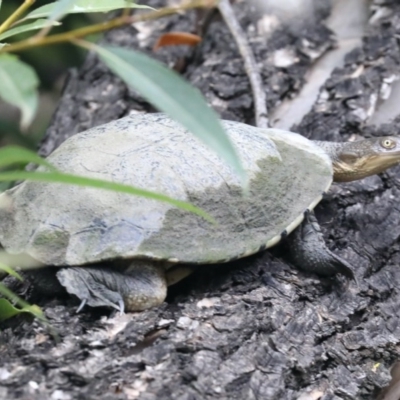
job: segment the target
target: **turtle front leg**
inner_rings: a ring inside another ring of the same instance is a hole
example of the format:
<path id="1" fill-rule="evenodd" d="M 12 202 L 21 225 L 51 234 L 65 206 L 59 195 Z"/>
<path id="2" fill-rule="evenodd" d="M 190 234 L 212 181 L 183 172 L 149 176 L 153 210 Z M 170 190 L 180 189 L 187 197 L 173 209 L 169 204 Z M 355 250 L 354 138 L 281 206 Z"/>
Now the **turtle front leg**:
<path id="1" fill-rule="evenodd" d="M 294 264 L 301 269 L 324 276 L 332 276 L 337 274 L 341 274 L 354 280 L 354 274 L 351 265 L 346 261 L 329 250 L 326 245 L 319 225 L 314 213 L 311 212 L 306 214 L 305 218 L 302 224 L 287 238 L 290 256 Z"/>
<path id="2" fill-rule="evenodd" d="M 64 268 L 57 272 L 57 278 L 70 294 L 77 296 L 82 302 L 78 309 L 78 313 L 82 308 L 86 304 L 93 307 L 104 306 L 115 308 L 122 313 L 125 311 L 141 311 L 161 304 L 165 300 L 167 289 L 167 285 L 164 266 L 160 263 L 143 260 L 133 260 L 127 269 L 121 270 L 98 266 L 72 267 Z"/>

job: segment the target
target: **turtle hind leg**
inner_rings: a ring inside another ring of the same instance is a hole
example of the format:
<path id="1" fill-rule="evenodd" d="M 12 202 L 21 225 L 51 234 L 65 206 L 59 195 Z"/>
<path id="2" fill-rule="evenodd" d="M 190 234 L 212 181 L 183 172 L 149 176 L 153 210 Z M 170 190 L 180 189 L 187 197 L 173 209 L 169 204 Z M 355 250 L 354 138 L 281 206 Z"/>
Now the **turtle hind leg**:
<path id="1" fill-rule="evenodd" d="M 291 259 L 296 266 L 306 271 L 315 273 L 322 276 L 332 276 L 337 274 L 341 274 L 351 279 L 355 279 L 351 265 L 343 259 L 329 250 L 326 245 L 320 228 L 314 213 L 307 213 L 304 221 L 287 239 L 290 256 Z"/>
<path id="2" fill-rule="evenodd" d="M 161 304 L 164 300 L 166 296 L 167 286 L 164 268 L 162 264 L 150 261 L 140 260 L 134 260 L 125 270 L 100 266 L 69 267 L 60 269 L 57 273 L 57 278 L 70 294 L 77 296 L 82 301 L 78 311 L 86 304 L 93 307 L 103 306 L 115 308 L 122 313 L 125 311 L 141 311 Z"/>

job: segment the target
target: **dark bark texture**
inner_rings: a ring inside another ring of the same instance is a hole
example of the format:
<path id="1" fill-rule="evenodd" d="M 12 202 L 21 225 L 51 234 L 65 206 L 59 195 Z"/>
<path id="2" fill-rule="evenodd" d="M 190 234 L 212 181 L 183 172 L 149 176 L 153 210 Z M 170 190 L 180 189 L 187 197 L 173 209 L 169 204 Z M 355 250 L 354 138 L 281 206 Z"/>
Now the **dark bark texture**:
<path id="1" fill-rule="evenodd" d="M 0 399 L 142 399 L 268 399 L 374 399 L 390 380 L 389 367 L 399 358 L 400 330 L 400 204 L 400 166 L 383 174 L 354 183 L 334 185 L 316 211 L 329 247 L 353 265 L 358 282 L 343 282 L 321 278 L 297 270 L 283 260 L 283 247 L 224 266 L 199 268 L 195 274 L 171 289 L 167 301 L 161 307 L 141 313 L 113 317 L 108 312 L 88 309 L 76 316 L 77 300 L 66 298 L 38 301 L 60 338 L 57 343 L 38 322 L 20 318 L 2 325 L 0 336 Z M 312 139 L 344 141 L 353 135 L 368 136 L 398 133 L 400 118 L 379 127 L 367 123 L 400 73 L 400 6 L 397 1 L 376 2 L 371 10 L 375 12 L 371 23 L 367 24 L 361 46 L 347 54 L 343 67 L 336 68 L 324 85 L 313 108 L 294 129 Z M 260 35 L 260 13 L 244 1 L 234 7 L 261 69 L 270 111 L 274 110 L 283 100 L 295 97 L 305 82 L 307 73 L 317 58 L 335 46 L 335 38 L 324 22 L 330 11 L 329 3 L 321 0 L 315 10 L 316 16 L 301 26 L 284 26 L 266 39 Z M 216 13 L 205 28 L 204 39 L 197 48 L 163 48 L 154 55 L 177 69 L 202 92 L 223 118 L 254 123 L 251 90 L 236 45 L 222 20 Z M 152 110 L 145 100 L 129 89 L 90 54 L 83 67 L 69 75 L 60 104 L 40 149 L 41 154 L 48 154 L 66 138 L 87 128 L 124 116 L 131 110 Z M 193 12 L 118 30 L 105 35 L 108 42 L 148 52 L 158 36 L 167 31 L 194 31 L 200 14 Z M 285 67 L 277 67 L 273 55 L 280 49 L 290 50 L 297 61 Z M 158 6 L 163 2 L 151 1 L 151 5 Z"/>

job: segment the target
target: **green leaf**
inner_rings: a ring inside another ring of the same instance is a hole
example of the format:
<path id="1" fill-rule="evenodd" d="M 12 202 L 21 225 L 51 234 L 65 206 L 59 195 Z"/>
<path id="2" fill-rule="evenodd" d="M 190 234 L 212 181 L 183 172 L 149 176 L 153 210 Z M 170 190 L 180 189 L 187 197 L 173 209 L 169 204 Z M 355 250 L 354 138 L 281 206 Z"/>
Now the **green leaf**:
<path id="1" fill-rule="evenodd" d="M 21 121 L 21 129 L 27 128 L 34 118 L 38 104 L 38 93 L 37 95 L 38 79 L 36 73 L 30 66 L 20 61 L 16 56 L 9 54 L 0 54 L 0 97 L 5 101 L 19 108 L 22 114 Z"/>
<path id="2" fill-rule="evenodd" d="M 23 280 L 22 278 L 14 269 L 7 265 L 2 263 L 0 263 L 0 270 L 1 270 L 12 276 L 13 276 L 21 281 Z"/>
<path id="3" fill-rule="evenodd" d="M 154 9 L 148 6 L 135 4 L 128 0 L 76 0 L 72 7 L 68 11 L 69 14 L 74 13 L 90 13 L 103 12 L 103 13 L 118 9 L 125 8 L 137 8 Z M 51 3 L 38 8 L 33 11 L 24 18 L 24 20 L 29 19 L 34 19 L 39 18 L 46 17 L 50 16 L 56 6 L 58 2 L 54 2 L 56 3 Z"/>
<path id="4" fill-rule="evenodd" d="M 27 312 L 38 318 L 43 322 L 47 323 L 47 322 L 42 311 L 38 306 L 29 304 L 20 298 L 4 285 L 0 282 L 0 293 L 4 296 L 9 300 L 4 299 L 0 299 L 0 320 L 4 320 L 10 318 L 23 312 Z M 17 308 L 10 303 L 10 301 L 17 304 L 21 308 Z"/>
<path id="5" fill-rule="evenodd" d="M 159 62 L 145 55 L 135 51 L 117 47 L 91 45 L 90 48 L 97 52 L 104 63 L 128 85 L 136 90 L 151 103 L 177 121 L 194 134 L 201 140 L 219 154 L 229 165 L 235 169 L 244 183 L 246 182 L 246 174 L 234 148 L 224 130 L 216 113 L 208 106 L 200 92 L 185 81 L 175 72 L 167 68 Z"/>
<path id="6" fill-rule="evenodd" d="M 12 172 L 0 172 L 0 181 L 9 181 L 26 180 L 68 184 L 91 187 L 108 190 L 140 196 L 168 203 L 185 210 L 197 214 L 210 222 L 215 223 L 214 219 L 201 209 L 189 203 L 171 198 L 165 195 L 149 191 L 131 186 L 113 182 L 80 176 L 59 172 L 18 171 Z"/>
<path id="7" fill-rule="evenodd" d="M 45 19 L 40 19 L 30 23 L 26 24 L 22 26 L 16 27 L 9 30 L 0 35 L 0 40 L 4 40 L 5 39 L 21 33 L 30 31 L 35 30 L 37 30 L 49 25 L 49 20 Z M 54 21 L 50 24 L 54 26 L 60 25 L 60 23 L 56 21 Z"/>
<path id="8" fill-rule="evenodd" d="M 21 309 L 18 309 L 12 305 L 9 301 L 3 298 L 0 298 L 0 321 L 2 321 L 13 317 L 23 312 Z"/>
<path id="9" fill-rule="evenodd" d="M 0 182 L 21 180 L 25 179 L 30 180 L 57 183 L 72 184 L 80 186 L 87 186 L 130 194 L 136 195 L 170 203 L 175 206 L 194 213 L 201 216 L 211 222 L 215 222 L 209 215 L 202 210 L 186 202 L 173 199 L 165 195 L 118 183 L 58 172 L 55 167 L 31 151 L 17 146 L 6 146 L 0 150 L 0 168 L 12 165 L 18 163 L 34 163 L 48 168 L 51 172 L 25 171 L 6 171 L 0 172 Z"/>
<path id="10" fill-rule="evenodd" d="M 44 166 L 48 168 L 53 171 L 56 171 L 56 168 L 52 166 L 49 162 L 42 158 L 32 151 L 26 149 L 18 146 L 12 146 L 11 145 L 0 149 L 0 168 L 8 166 L 15 164 L 23 164 L 32 163 Z"/>
<path id="11" fill-rule="evenodd" d="M 76 0 L 58 0 L 54 5 L 48 18 L 48 22 L 47 26 L 51 26 L 52 22 L 57 21 L 62 18 L 65 14 L 68 14 L 76 2 Z"/>

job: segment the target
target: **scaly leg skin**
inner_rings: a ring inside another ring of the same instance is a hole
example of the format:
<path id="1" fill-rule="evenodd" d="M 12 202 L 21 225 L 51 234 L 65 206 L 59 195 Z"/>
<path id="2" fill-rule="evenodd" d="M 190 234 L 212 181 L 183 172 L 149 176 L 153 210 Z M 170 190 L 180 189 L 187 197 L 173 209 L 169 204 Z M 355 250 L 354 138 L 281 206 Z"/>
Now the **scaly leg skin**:
<path id="1" fill-rule="evenodd" d="M 161 304 L 165 299 L 167 290 L 167 286 L 164 266 L 160 263 L 143 260 L 133 260 L 129 267 L 125 270 L 114 269 L 105 267 L 91 266 L 62 268 L 57 273 L 57 278 L 70 294 L 77 296 L 82 302 L 77 311 L 78 313 L 86 304 L 93 307 L 102 306 L 111 307 L 119 310 L 121 314 L 125 311 L 141 311 Z"/>
<path id="2" fill-rule="evenodd" d="M 332 252 L 326 246 L 320 227 L 314 214 L 310 212 L 306 214 L 305 219 L 301 225 L 287 238 L 289 251 L 292 260 L 295 265 L 301 269 L 324 276 L 332 276 L 337 274 L 341 274 L 355 280 L 351 265 L 343 259 Z"/>

